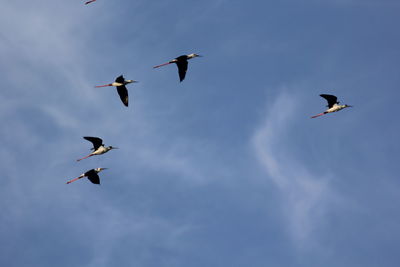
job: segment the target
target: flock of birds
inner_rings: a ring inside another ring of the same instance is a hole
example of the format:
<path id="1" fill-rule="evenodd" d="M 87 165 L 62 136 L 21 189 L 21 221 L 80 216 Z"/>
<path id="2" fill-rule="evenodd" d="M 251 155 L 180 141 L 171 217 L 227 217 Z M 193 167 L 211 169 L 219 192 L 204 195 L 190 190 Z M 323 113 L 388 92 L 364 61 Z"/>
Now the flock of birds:
<path id="1" fill-rule="evenodd" d="M 127 84 L 134 83 L 138 81 L 132 80 L 127 80 L 121 75 L 116 78 L 115 82 L 103 85 L 95 86 L 96 88 L 114 86 L 112 87 L 116 87 L 118 93 L 123 104 L 128 108 L 129 102 L 128 91 L 126 87 Z M 188 60 L 197 57 L 201 57 L 200 55 L 193 53 L 188 55 L 182 55 L 170 61 L 153 67 L 153 68 L 157 68 L 171 64 L 175 63 L 177 65 L 180 82 L 182 82 L 185 78 L 188 67 Z M 82 137 L 93 144 L 93 152 L 86 156 L 82 158 L 77 160 L 78 161 L 97 155 L 101 155 L 113 149 L 118 149 L 117 147 L 109 146 L 104 146 L 102 138 L 86 136 Z M 78 177 L 71 180 L 67 181 L 67 185 L 71 183 L 85 177 L 94 184 L 100 184 L 100 179 L 98 173 L 108 168 L 96 168 L 85 172 Z M 92 1 L 86 2 L 86 4 L 96 1 L 97 0 L 90 0 Z"/>
<path id="2" fill-rule="evenodd" d="M 123 104 L 127 107 L 129 103 L 128 92 L 126 85 L 128 84 L 138 82 L 134 80 L 127 80 L 121 75 L 116 78 L 115 82 L 103 85 L 95 86 L 95 88 L 112 86 L 116 88 L 120 98 Z M 170 61 L 153 67 L 153 68 L 157 68 L 171 64 L 175 63 L 177 65 L 180 82 L 182 82 L 185 78 L 188 67 L 188 60 L 197 57 L 201 57 L 200 55 L 193 53 L 188 55 L 182 55 Z M 87 136 L 82 137 L 93 144 L 93 152 L 86 156 L 82 158 L 77 160 L 78 161 L 97 155 L 101 155 L 113 149 L 118 149 L 117 147 L 109 146 L 105 146 L 102 139 L 98 137 L 92 137 Z M 345 108 L 352 107 L 351 105 L 341 105 L 336 96 L 327 94 L 321 94 L 320 96 L 324 98 L 328 103 L 328 109 L 323 112 L 313 116 L 310 118 L 316 118 L 326 114 L 336 112 L 341 110 Z M 98 173 L 108 168 L 96 168 L 85 172 L 78 177 L 68 181 L 67 184 L 69 184 L 75 181 L 85 177 L 94 184 L 100 184 L 100 180 Z M 85 5 L 89 4 L 97 0 L 90 0 L 85 3 Z"/>

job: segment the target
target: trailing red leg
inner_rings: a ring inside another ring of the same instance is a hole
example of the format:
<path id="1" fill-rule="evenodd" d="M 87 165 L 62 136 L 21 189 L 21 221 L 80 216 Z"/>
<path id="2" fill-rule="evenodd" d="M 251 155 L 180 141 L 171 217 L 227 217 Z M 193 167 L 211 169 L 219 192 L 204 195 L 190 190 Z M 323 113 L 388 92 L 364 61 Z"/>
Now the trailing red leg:
<path id="1" fill-rule="evenodd" d="M 317 117 L 327 114 L 324 112 L 319 114 L 318 114 L 311 117 L 312 118 L 317 118 Z"/>
<path id="2" fill-rule="evenodd" d="M 112 84 L 107 84 L 105 85 L 95 86 L 95 88 L 104 87 L 112 86 Z"/>
<path id="3" fill-rule="evenodd" d="M 162 64 L 152 67 L 154 68 L 158 68 L 162 66 L 164 66 L 170 64 L 171 64 L 171 62 L 167 62 L 167 63 Z"/>
<path id="4" fill-rule="evenodd" d="M 66 184 L 69 184 L 84 177 L 85 176 L 80 176 L 76 178 L 69 181 L 68 180 Z"/>
<path id="5" fill-rule="evenodd" d="M 89 155 L 83 158 L 77 160 L 77 161 L 81 161 L 82 160 L 90 157 L 94 155 L 92 154 Z"/>

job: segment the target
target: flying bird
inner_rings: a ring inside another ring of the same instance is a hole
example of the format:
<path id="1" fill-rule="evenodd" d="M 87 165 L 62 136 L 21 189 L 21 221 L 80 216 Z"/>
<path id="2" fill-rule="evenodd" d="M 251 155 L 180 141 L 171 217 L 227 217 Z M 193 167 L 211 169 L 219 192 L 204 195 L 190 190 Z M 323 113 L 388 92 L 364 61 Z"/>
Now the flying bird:
<path id="1" fill-rule="evenodd" d="M 159 68 L 159 67 L 174 63 L 177 65 L 179 74 L 180 82 L 182 82 L 185 78 L 186 73 L 188 68 L 188 60 L 197 57 L 201 57 L 200 55 L 192 53 L 193 54 L 186 55 L 182 55 L 166 63 L 152 67 L 155 68 Z"/>
<path id="2" fill-rule="evenodd" d="M 121 100 L 126 107 L 128 107 L 128 93 L 127 89 L 125 85 L 130 83 L 134 83 L 138 81 L 132 80 L 125 80 L 122 74 L 120 76 L 116 78 L 115 82 L 108 84 L 98 86 L 94 86 L 97 88 L 102 87 L 113 86 L 117 87 L 117 91 L 119 95 Z"/>
<path id="3" fill-rule="evenodd" d="M 86 2 L 85 1 L 85 5 L 89 4 L 96 1 L 97 0 L 90 0 Z"/>
<path id="4" fill-rule="evenodd" d="M 339 105 L 340 102 L 337 101 L 337 97 L 333 95 L 323 94 L 320 95 L 320 96 L 326 99 L 328 103 L 327 107 L 329 108 L 324 112 L 311 117 L 311 118 L 315 118 L 323 115 L 329 113 L 336 112 L 348 107 L 353 107 L 349 105 Z"/>
<path id="5" fill-rule="evenodd" d="M 98 175 L 98 173 L 108 168 L 94 168 L 96 169 L 92 169 L 82 174 L 78 177 L 68 181 L 67 182 L 66 184 L 69 184 L 73 182 L 82 178 L 86 177 L 94 184 L 100 184 L 100 179 Z"/>
<path id="6" fill-rule="evenodd" d="M 93 148 L 90 150 L 93 150 L 93 152 L 87 156 L 83 158 L 76 160 L 79 161 L 95 155 L 100 155 L 105 153 L 113 149 L 119 149 L 116 147 L 110 146 L 106 147 L 103 143 L 103 141 L 102 139 L 97 137 L 93 137 L 85 136 L 83 138 L 93 143 Z"/>

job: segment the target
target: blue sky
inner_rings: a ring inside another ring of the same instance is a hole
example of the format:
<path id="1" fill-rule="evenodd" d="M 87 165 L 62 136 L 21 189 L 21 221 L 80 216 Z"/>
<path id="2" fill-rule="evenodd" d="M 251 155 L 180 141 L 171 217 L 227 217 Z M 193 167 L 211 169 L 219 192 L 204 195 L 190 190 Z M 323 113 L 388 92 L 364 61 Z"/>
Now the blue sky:
<path id="1" fill-rule="evenodd" d="M 398 266 L 400 262 L 399 171 L 399 121 L 395 110 L 399 95 L 400 2 L 385 0 L 369 0 L 237 1 L 113 1 L 99 0 L 87 6 L 81 1 L 3 1 L 0 11 L 0 112 L 2 148 L 0 152 L 2 175 L 0 190 L 0 266 L 97 266 L 189 267 L 206 266 L 302 266 L 307 267 L 328 266 Z M 128 86 L 131 106 L 124 108 L 114 88 L 94 88 L 94 85 L 110 83 L 120 74 L 141 82 Z M 185 81 L 179 83 L 176 66 L 169 66 L 153 70 L 153 66 L 190 52 L 205 56 L 191 60 Z M 75 162 L 89 152 L 90 144 L 81 136 L 100 136 L 106 144 L 122 148 L 103 155 Z M 326 102 L 318 96 L 322 93 L 338 95 L 340 101 L 355 107 L 315 119 L 309 117 L 324 110 Z M 84 179 L 66 186 L 65 182 L 95 167 L 109 167 L 100 176 L 103 185 L 97 186 Z"/>

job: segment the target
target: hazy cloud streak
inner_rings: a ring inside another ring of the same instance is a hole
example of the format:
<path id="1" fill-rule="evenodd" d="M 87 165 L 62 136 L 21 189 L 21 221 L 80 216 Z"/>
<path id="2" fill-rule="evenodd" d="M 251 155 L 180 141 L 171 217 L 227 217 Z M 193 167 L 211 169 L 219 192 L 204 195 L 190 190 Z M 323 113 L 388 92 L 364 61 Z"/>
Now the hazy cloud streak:
<path id="1" fill-rule="evenodd" d="M 290 151 L 291 148 L 285 145 L 285 134 L 291 131 L 290 126 L 294 116 L 297 106 L 294 96 L 284 93 L 279 96 L 271 107 L 264 121 L 256 131 L 252 139 L 252 143 L 256 157 L 265 170 L 268 175 L 267 176 L 280 191 L 282 195 L 282 207 L 287 218 L 290 232 L 295 241 L 302 245 L 306 241 L 312 240 L 312 233 L 317 223 L 322 219 L 320 216 L 325 210 L 327 201 L 332 195 L 327 179 L 314 174 L 311 169 L 303 164 L 300 160 L 292 158 Z"/>

